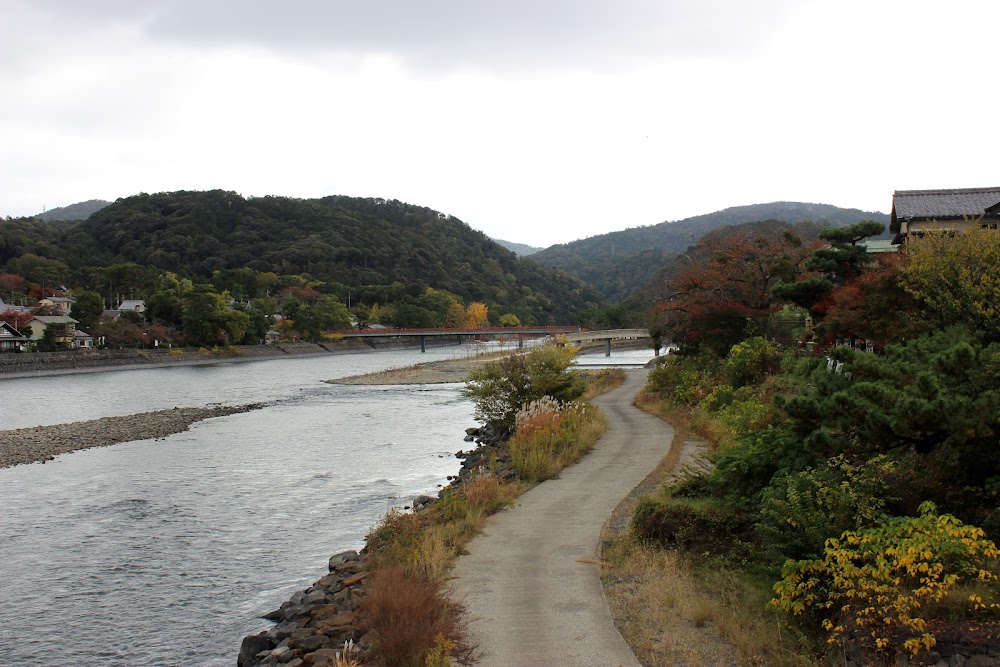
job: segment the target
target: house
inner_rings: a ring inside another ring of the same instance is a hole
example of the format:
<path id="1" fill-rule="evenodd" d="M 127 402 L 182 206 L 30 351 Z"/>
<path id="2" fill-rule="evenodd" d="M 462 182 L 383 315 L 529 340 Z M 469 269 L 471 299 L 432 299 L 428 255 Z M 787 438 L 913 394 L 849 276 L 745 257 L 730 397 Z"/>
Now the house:
<path id="1" fill-rule="evenodd" d="M 908 235 L 924 233 L 928 231 L 955 231 L 978 227 L 1000 229 L 1000 187 L 984 188 L 896 191 L 894 195 L 889 230 L 896 235 L 892 242 L 896 244 L 904 243 Z"/>
<path id="2" fill-rule="evenodd" d="M 123 300 L 118 307 L 117 310 L 121 312 L 130 311 L 135 313 L 141 315 L 145 312 L 146 308 L 144 300 Z"/>
<path id="3" fill-rule="evenodd" d="M 0 300 L 0 313 L 10 311 L 12 311 L 20 314 L 29 313 L 31 312 L 31 308 L 26 306 L 19 306 L 5 303 L 1 298 Z"/>
<path id="4" fill-rule="evenodd" d="M 39 300 L 38 305 L 44 307 L 51 307 L 53 308 L 63 315 L 69 315 L 73 303 L 73 299 L 68 297 L 50 296 Z"/>
<path id="5" fill-rule="evenodd" d="M 95 346 L 94 343 L 94 338 L 86 332 L 80 329 L 76 329 L 74 335 L 72 346 L 73 349 L 93 350 Z"/>
<path id="6" fill-rule="evenodd" d="M 894 253 L 898 251 L 900 246 L 895 244 L 890 240 L 874 239 L 870 239 L 861 242 L 860 245 L 864 246 L 868 254 L 873 254 Z"/>
<path id="7" fill-rule="evenodd" d="M 31 341 L 40 341 L 48 328 L 53 327 L 55 344 L 61 348 L 73 348 L 76 335 L 76 325 L 78 321 L 66 315 L 56 316 L 47 316 L 37 315 L 27 322 L 25 326 L 31 332 L 27 335 Z"/>
<path id="8" fill-rule="evenodd" d="M 9 352 L 20 352 L 25 350 L 28 344 L 28 337 L 23 335 L 11 325 L 4 321 L 0 321 L 0 353 Z"/>

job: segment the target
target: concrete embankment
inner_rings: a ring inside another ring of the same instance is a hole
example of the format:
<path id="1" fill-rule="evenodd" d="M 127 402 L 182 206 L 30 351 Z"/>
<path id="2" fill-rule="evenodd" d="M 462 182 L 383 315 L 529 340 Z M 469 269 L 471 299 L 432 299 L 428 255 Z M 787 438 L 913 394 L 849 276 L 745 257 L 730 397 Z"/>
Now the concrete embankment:
<path id="1" fill-rule="evenodd" d="M 93 420 L 63 424 L 0 431 L 0 468 L 50 460 L 58 455 L 88 448 L 106 446 L 123 442 L 164 437 L 186 430 L 194 423 L 205 419 L 249 411 L 264 406 L 256 403 L 236 406 L 214 406 L 195 408 L 176 408 L 124 416 L 108 417 Z"/>

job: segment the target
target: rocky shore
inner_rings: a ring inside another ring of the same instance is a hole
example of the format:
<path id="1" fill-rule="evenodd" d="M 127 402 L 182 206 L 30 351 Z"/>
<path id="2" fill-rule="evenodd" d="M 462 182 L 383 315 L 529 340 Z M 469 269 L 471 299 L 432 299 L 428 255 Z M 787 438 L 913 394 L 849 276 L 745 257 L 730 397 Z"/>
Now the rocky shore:
<path id="1" fill-rule="evenodd" d="M 79 422 L 0 431 L 0 468 L 36 462 L 44 463 L 58 455 L 84 449 L 138 440 L 163 437 L 186 430 L 194 423 L 205 419 L 249 411 L 262 407 L 261 403 L 233 406 L 213 406 L 194 408 L 176 408 L 124 416 L 108 417 Z"/>
<path id="2" fill-rule="evenodd" d="M 268 630 L 244 637 L 237 660 L 237 667 L 337 667 L 339 654 L 351 658 L 363 657 L 372 640 L 360 609 L 360 603 L 365 594 L 365 584 L 369 573 L 366 567 L 367 547 L 360 552 L 346 551 L 333 555 L 329 562 L 329 573 L 307 588 L 294 594 L 277 609 L 261 617 L 276 623 Z M 469 476 L 491 466 L 500 477 L 511 478 L 515 476 L 506 444 L 490 429 L 473 427 L 466 430 L 466 442 L 476 442 L 476 447 L 455 454 L 464 461 L 462 469 L 437 496 L 417 496 L 407 508 L 417 512 L 425 511 L 453 488 L 462 485 Z"/>

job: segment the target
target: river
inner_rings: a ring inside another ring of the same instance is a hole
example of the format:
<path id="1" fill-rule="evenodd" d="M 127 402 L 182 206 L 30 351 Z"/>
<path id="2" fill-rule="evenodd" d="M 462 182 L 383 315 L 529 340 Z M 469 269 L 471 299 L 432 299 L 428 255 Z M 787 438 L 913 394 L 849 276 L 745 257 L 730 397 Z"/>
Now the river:
<path id="1" fill-rule="evenodd" d="M 266 408 L 196 423 L 189 431 L 156 441 L 142 440 L 67 454 L 47 463 L 0 469 L 0 664 L 16 666 L 88 665 L 113 666 L 172 665 L 233 666 L 243 635 L 268 627 L 257 618 L 323 574 L 330 554 L 363 545 L 363 536 L 390 507 L 407 504 L 414 495 L 433 492 L 461 467 L 453 453 L 462 448 L 463 428 L 473 424 L 471 404 L 460 394 L 460 385 L 376 387 L 329 385 L 322 380 L 462 355 L 469 350 L 457 347 L 357 354 L 0 380 L 0 429 L 60 423 L 181 406 L 274 401 Z"/>

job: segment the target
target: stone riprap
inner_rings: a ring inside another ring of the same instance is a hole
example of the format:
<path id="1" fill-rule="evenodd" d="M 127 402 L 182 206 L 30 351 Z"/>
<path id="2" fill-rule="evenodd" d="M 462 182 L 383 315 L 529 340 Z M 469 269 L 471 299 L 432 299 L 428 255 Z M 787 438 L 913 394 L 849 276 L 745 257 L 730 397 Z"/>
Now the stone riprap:
<path id="1" fill-rule="evenodd" d="M 58 455 L 88 448 L 106 446 L 124 442 L 165 437 L 188 429 L 193 423 L 210 418 L 245 412 L 262 407 L 262 403 L 232 406 L 214 406 L 190 408 L 176 408 L 124 416 L 107 417 L 94 420 L 0 431 L 0 468 L 51 460 Z"/>

